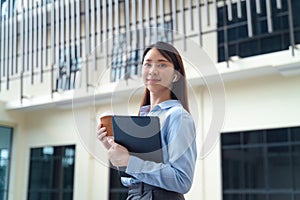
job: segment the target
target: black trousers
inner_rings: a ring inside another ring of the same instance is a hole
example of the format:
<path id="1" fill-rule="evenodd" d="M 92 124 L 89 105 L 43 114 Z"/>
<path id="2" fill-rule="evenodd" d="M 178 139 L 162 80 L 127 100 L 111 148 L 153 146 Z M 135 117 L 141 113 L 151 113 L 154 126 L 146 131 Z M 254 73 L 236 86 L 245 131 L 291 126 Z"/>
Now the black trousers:
<path id="1" fill-rule="evenodd" d="M 126 200 L 184 200 L 184 195 L 176 192 L 166 190 L 158 187 L 152 186 L 144 183 L 141 183 L 137 184 L 133 184 L 135 185 L 129 187 L 128 196 Z"/>

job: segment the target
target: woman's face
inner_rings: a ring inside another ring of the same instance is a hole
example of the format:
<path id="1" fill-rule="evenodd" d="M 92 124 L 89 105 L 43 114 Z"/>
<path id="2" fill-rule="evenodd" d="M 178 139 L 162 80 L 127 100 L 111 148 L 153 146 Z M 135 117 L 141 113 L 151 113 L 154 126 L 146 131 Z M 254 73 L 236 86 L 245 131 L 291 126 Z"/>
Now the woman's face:
<path id="1" fill-rule="evenodd" d="M 172 85 L 172 80 L 173 82 L 175 72 L 173 63 L 169 62 L 156 48 L 152 48 L 152 49 L 148 51 L 144 58 L 142 76 L 144 83 L 149 91 L 153 93 L 163 94 L 163 92 L 168 92 Z"/>

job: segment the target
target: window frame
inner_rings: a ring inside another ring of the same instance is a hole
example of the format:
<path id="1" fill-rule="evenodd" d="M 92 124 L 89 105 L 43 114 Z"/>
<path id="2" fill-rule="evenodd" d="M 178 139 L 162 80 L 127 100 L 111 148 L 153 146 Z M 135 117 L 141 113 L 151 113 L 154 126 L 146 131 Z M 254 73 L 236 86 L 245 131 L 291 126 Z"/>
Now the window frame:
<path id="1" fill-rule="evenodd" d="M 68 47 L 63 48 L 65 49 L 60 49 L 59 55 L 59 60 L 56 79 L 56 91 L 66 91 L 79 88 L 81 79 L 80 74 L 82 70 L 82 64 L 83 66 L 82 58 L 76 56 L 78 55 L 77 50 L 79 53 L 79 55 L 81 55 L 80 51 L 82 50 L 76 45 L 71 45 Z M 75 52 L 73 56 L 72 54 L 73 50 Z M 66 61 L 69 59 L 69 63 Z M 67 56 L 69 56 L 69 57 L 67 60 Z"/>
<path id="2" fill-rule="evenodd" d="M 0 129 L 5 128 L 3 129 L 8 129 L 10 135 L 9 136 L 9 140 L 8 148 L 6 149 L 8 154 L 7 157 L 7 167 L 5 175 L 6 176 L 4 182 L 4 189 L 0 188 L 0 196 L 3 192 L 3 200 L 7 200 L 9 195 L 10 172 L 11 164 L 11 155 L 12 151 L 13 133 L 13 129 L 12 127 L 4 126 L 0 125 Z M 2 164 L 1 164 L 3 160 L 2 159 L 2 150 L 6 148 L 4 148 L 2 149 L 0 145 L 0 168 Z"/>
<path id="3" fill-rule="evenodd" d="M 243 58 L 280 51 L 284 50 L 288 50 L 291 45 L 289 23 L 288 17 L 289 13 L 286 0 L 282 2 L 282 9 L 276 8 L 276 1 L 271 1 L 272 9 L 272 14 L 273 32 L 269 33 L 267 26 L 267 17 L 265 4 L 259 1 L 261 4 L 261 13 L 257 13 L 256 10 L 255 1 L 251 1 L 251 13 L 253 34 L 252 38 L 248 36 L 247 27 L 247 19 L 246 14 L 243 14 L 241 18 L 237 18 L 237 3 L 232 3 L 232 11 L 233 19 L 230 21 L 227 16 L 227 4 L 217 8 L 218 23 L 217 24 L 217 39 L 218 43 L 217 47 L 218 53 L 218 62 L 228 61 L 231 57 L 236 56 Z M 298 7 L 300 10 L 300 5 L 299 1 L 292 1 L 293 24 L 295 44 L 300 43 L 300 32 L 300 26 L 299 22 L 300 14 L 296 10 Z M 241 0 L 242 13 L 246 13 L 246 2 Z M 232 30 L 235 35 L 231 34 Z M 278 21 L 281 23 L 274 23 Z M 273 44 L 271 45 L 265 45 L 267 44 Z M 271 42 L 276 41 L 278 42 Z"/>
<path id="4" fill-rule="evenodd" d="M 36 198 L 42 200 L 43 198 L 48 199 L 50 194 L 50 198 L 58 199 L 65 198 L 66 194 L 70 200 L 74 199 L 73 198 L 74 188 L 74 178 L 76 158 L 76 145 L 65 145 L 63 146 L 47 146 L 32 148 L 30 150 L 30 163 L 28 177 L 28 182 L 27 199 L 33 200 Z M 69 183 L 65 182 L 65 178 L 69 178 L 69 173 L 72 173 L 71 182 Z M 38 169 L 33 167 L 39 165 L 41 171 L 35 171 Z M 45 174 L 46 166 L 49 168 L 49 171 Z M 71 172 L 67 169 L 68 165 L 71 166 Z M 35 173 L 31 173 L 34 169 Z M 44 175 L 47 174 L 47 176 Z"/>
<path id="5" fill-rule="evenodd" d="M 300 177 L 300 173 L 295 170 L 295 166 L 300 166 L 299 157 L 300 159 L 300 127 L 289 127 L 283 128 L 247 131 L 221 133 L 221 158 L 222 180 L 222 195 L 224 200 L 231 200 L 236 198 L 241 199 L 268 199 L 272 197 L 272 195 L 282 195 L 289 196 L 291 200 L 293 195 L 295 200 L 300 194 L 300 181 L 296 182 L 297 178 L 295 177 Z M 278 166 L 273 163 L 275 162 L 281 162 L 281 169 L 286 167 L 290 170 L 285 170 L 284 178 L 275 170 Z M 254 159 L 252 169 L 249 165 L 249 159 Z M 252 155 L 248 153 L 252 151 Z"/>

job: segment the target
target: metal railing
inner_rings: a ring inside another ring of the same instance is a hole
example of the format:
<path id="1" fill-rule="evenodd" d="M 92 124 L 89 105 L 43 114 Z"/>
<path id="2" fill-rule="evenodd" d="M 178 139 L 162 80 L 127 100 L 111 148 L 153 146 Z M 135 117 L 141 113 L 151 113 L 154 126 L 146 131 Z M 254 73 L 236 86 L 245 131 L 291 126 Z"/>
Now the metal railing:
<path id="1" fill-rule="evenodd" d="M 92 59 L 103 59 L 106 67 L 113 58 L 112 42 L 122 34 L 126 35 L 127 46 L 141 49 L 158 39 L 158 33 L 165 30 L 158 28 L 158 24 L 164 25 L 167 21 L 171 23 L 174 40 L 180 40 L 186 49 L 186 40 L 190 38 L 197 38 L 199 45 L 203 47 L 203 36 L 209 34 L 218 32 L 218 8 L 226 7 L 227 22 L 234 20 L 233 12 L 235 7 L 238 19 L 245 15 L 247 19 L 247 33 L 249 38 L 253 37 L 253 24 L 251 15 L 253 3 L 249 0 L 171 0 L 167 1 L 161 0 L 49 0 L 36 1 L 32 0 L 20 0 L 18 4 L 14 5 L 11 0 L 7 0 L 8 13 L 4 14 L 0 11 L 0 94 L 4 85 L 9 90 L 11 81 L 20 81 L 24 78 L 30 78 L 32 84 L 37 84 L 34 77 L 40 76 L 40 83 L 44 82 L 44 76 L 51 76 L 51 82 L 49 88 L 51 94 L 55 93 L 59 88 L 57 84 L 62 76 L 59 77 L 62 60 L 65 65 L 64 69 L 66 72 L 64 78 L 71 76 L 72 60 L 80 60 L 84 64 L 95 49 L 100 52 Z M 255 0 L 255 13 L 266 12 L 268 32 L 272 33 L 274 29 L 272 19 L 272 0 Z M 285 1 L 288 6 L 290 44 L 294 56 L 295 42 L 292 9 L 292 0 L 276 0 L 276 9 L 282 9 Z M 65 49 L 69 49 L 70 56 L 64 56 Z M 138 32 L 140 37 L 134 37 L 131 32 Z M 225 53 L 226 61 L 230 60 L 226 50 Z M 89 80 L 84 80 L 88 83 L 84 86 L 89 87 Z M 150 26 L 155 29 L 151 34 Z M 241 5 L 245 3 L 245 10 Z M 225 33 L 228 27 L 224 26 Z M 97 65 L 94 69 L 88 70 L 97 70 Z M 20 98 L 24 96 L 22 91 Z M 66 89 L 73 89 L 71 86 Z M 152 35 L 154 37 L 146 37 Z"/>

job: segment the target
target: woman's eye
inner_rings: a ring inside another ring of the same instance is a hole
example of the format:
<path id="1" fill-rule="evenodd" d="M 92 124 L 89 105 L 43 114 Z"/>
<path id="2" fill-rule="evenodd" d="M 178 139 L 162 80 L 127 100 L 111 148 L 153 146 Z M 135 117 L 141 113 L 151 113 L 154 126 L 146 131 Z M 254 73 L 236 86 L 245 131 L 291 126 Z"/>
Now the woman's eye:
<path id="1" fill-rule="evenodd" d="M 167 65 L 163 63 L 161 63 L 157 65 L 159 66 L 157 67 L 164 68 L 167 66 Z"/>
<path id="2" fill-rule="evenodd" d="M 149 63 L 144 63 L 143 66 L 146 67 L 151 67 L 151 64 Z"/>

